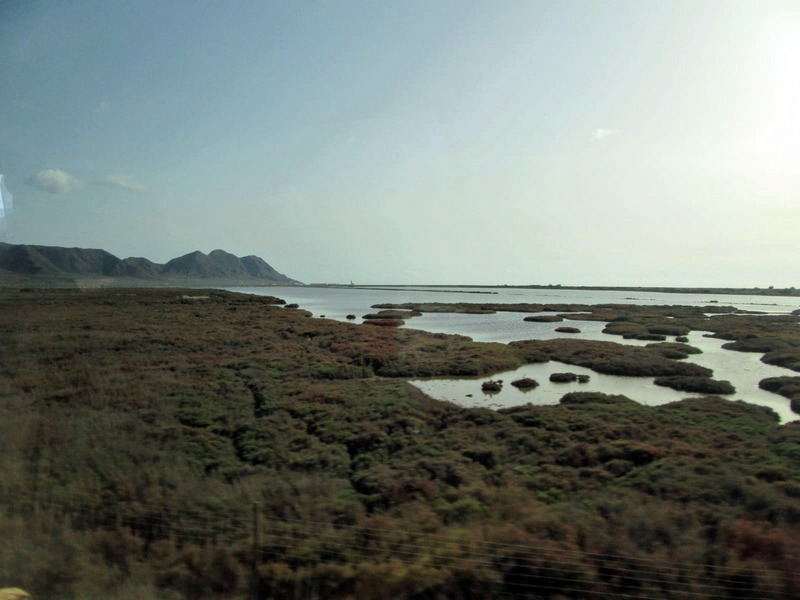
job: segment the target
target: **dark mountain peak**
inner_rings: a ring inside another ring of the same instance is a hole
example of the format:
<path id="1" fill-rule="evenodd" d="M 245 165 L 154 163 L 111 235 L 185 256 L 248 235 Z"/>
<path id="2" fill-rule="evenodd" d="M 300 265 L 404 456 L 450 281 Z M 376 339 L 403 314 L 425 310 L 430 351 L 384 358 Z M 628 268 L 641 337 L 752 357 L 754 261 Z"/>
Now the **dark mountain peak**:
<path id="1" fill-rule="evenodd" d="M 232 254 L 221 249 L 215 249 L 210 252 L 208 256 L 211 257 L 224 257 L 237 258 L 236 256 Z"/>
<path id="2" fill-rule="evenodd" d="M 241 258 L 218 248 L 207 255 L 197 250 L 160 265 L 145 258 L 133 257 L 122 260 L 104 250 L 43 246 L 13 245 L 0 242 L 0 270 L 16 275 L 61 279 L 73 279 L 77 277 L 120 277 L 156 280 L 160 279 L 203 280 L 213 279 L 217 282 L 242 282 L 255 280 L 272 284 L 295 285 L 300 283 L 281 274 L 256 255 Z"/>
<path id="3" fill-rule="evenodd" d="M 0 247 L 0 268 L 21 274 L 32 275 L 57 275 L 62 272 L 67 272 L 82 276 L 91 275 L 108 275 L 121 263 L 120 259 L 104 250 L 32 245 L 12 245 L 3 243 Z"/>
<path id="4" fill-rule="evenodd" d="M 139 257 L 131 257 L 122 260 L 111 275 L 118 276 L 140 278 L 157 278 L 162 272 L 163 266 L 155 263 L 145 258 Z"/>
<path id="5" fill-rule="evenodd" d="M 36 249 L 60 270 L 78 273 L 82 275 L 90 275 L 98 273 L 104 275 L 109 275 L 116 266 L 121 262 L 119 258 L 102 249 L 64 248 L 40 246 Z"/>
<path id="6" fill-rule="evenodd" d="M 190 253 L 168 261 L 164 266 L 163 273 L 167 275 L 175 275 L 189 277 L 198 277 L 203 278 L 224 276 L 221 270 L 216 268 L 207 255 L 199 251 L 195 251 Z"/>
<path id="7" fill-rule="evenodd" d="M 269 279 L 280 278 L 285 277 L 279 273 L 264 260 L 257 256 L 251 255 L 242 258 L 241 262 L 247 273 L 252 277 Z"/>
<path id="8" fill-rule="evenodd" d="M 40 273 L 57 273 L 58 269 L 53 265 L 43 256 L 32 247 L 24 245 L 13 245 L 2 243 L 0 246 L 0 267 L 12 272 L 24 275 L 34 275 Z"/>
<path id="9" fill-rule="evenodd" d="M 208 256 L 209 262 L 215 266 L 215 267 L 234 274 L 247 277 L 249 276 L 240 259 L 232 254 L 218 249 L 212 251 Z"/>

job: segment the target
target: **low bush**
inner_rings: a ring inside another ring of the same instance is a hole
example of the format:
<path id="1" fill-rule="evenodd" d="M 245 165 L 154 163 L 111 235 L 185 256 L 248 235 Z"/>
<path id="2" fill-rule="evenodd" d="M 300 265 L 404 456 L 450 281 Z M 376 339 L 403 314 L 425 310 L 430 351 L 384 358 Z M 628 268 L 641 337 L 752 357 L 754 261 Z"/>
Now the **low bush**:
<path id="1" fill-rule="evenodd" d="M 699 354 L 703 352 L 699 349 L 686 344 L 680 343 L 661 342 L 657 343 L 647 344 L 647 348 L 655 349 L 667 358 L 678 360 L 687 358 L 691 354 Z"/>
<path id="2" fill-rule="evenodd" d="M 646 328 L 641 324 L 629 321 L 629 317 L 628 316 L 614 318 L 608 323 L 603 330 L 603 333 L 622 336 L 628 339 L 636 335 L 642 335 L 647 333 Z"/>
<path id="3" fill-rule="evenodd" d="M 787 350 L 791 347 L 786 340 L 776 337 L 769 337 L 755 336 L 751 334 L 745 334 L 735 341 L 723 344 L 721 348 L 743 352 L 750 352 L 767 353 L 775 351 Z"/>
<path id="4" fill-rule="evenodd" d="M 672 336 L 686 336 L 691 330 L 687 325 L 677 324 L 665 324 L 653 325 L 648 327 L 648 332 L 652 334 L 656 334 Z"/>
<path id="5" fill-rule="evenodd" d="M 564 383 L 568 383 L 577 381 L 578 375 L 574 373 L 568 372 L 564 372 L 560 373 L 552 373 L 549 377 L 550 382 Z"/>
<path id="6" fill-rule="evenodd" d="M 363 316 L 362 318 L 367 320 L 388 319 L 401 319 L 411 318 L 423 315 L 424 314 L 418 311 L 404 310 L 382 310 L 377 313 L 370 313 Z"/>
<path id="7" fill-rule="evenodd" d="M 723 380 L 716 380 L 706 377 L 667 376 L 669 377 L 656 377 L 654 380 L 655 385 L 667 387 L 680 391 L 692 392 L 708 394 L 720 394 L 724 395 L 736 393 L 735 387 L 727 381 Z"/>
<path id="8" fill-rule="evenodd" d="M 797 348 L 789 350 L 782 350 L 767 352 L 760 360 L 766 364 L 783 367 L 795 371 L 800 372 L 800 348 Z"/>
<path id="9" fill-rule="evenodd" d="M 636 405 L 635 401 L 623 395 L 614 395 L 597 392 L 570 392 L 561 397 L 560 404 L 569 405 L 592 404 L 625 404 Z"/>
<path id="10" fill-rule="evenodd" d="M 642 341 L 665 341 L 667 337 L 663 334 L 651 333 L 639 333 L 635 334 L 629 334 L 623 335 L 623 339 L 634 339 Z"/>
<path id="11" fill-rule="evenodd" d="M 538 382 L 534 379 L 525 377 L 511 382 L 511 385 L 516 387 L 520 389 L 532 389 L 538 386 Z"/>
<path id="12" fill-rule="evenodd" d="M 405 324 L 404 320 L 393 318 L 381 318 L 377 319 L 367 319 L 362 322 L 362 324 L 375 326 L 388 327 L 399 327 Z"/>
<path id="13" fill-rule="evenodd" d="M 489 380 L 482 383 L 481 388 L 484 392 L 497 392 L 501 391 L 503 382 L 500 380 Z"/>
<path id="14" fill-rule="evenodd" d="M 542 362 L 542 357 L 568 364 L 585 367 L 604 374 L 629 376 L 672 376 L 676 375 L 698 377 L 710 377 L 714 371 L 696 364 L 679 362 L 665 357 L 655 349 L 639 347 L 602 341 L 560 338 L 549 340 L 528 340 L 511 342 L 508 346 L 519 353 L 520 357 L 530 362 Z"/>
<path id="15" fill-rule="evenodd" d="M 759 383 L 760 388 L 780 395 L 790 400 L 790 405 L 794 413 L 800 412 L 796 409 L 800 408 L 800 377 L 781 376 L 762 379 Z"/>
<path id="16" fill-rule="evenodd" d="M 522 320 L 529 322 L 559 322 L 564 321 L 562 317 L 555 315 L 535 315 L 531 316 L 527 316 Z"/>

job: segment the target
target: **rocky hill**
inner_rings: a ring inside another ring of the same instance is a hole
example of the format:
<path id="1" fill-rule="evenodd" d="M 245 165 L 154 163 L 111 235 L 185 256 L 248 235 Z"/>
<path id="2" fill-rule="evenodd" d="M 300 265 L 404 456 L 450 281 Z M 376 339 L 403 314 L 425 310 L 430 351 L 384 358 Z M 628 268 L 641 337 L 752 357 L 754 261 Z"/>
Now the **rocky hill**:
<path id="1" fill-rule="evenodd" d="M 53 283 L 92 279 L 107 279 L 107 284 L 112 285 L 116 282 L 146 285 L 157 283 L 252 285 L 303 285 L 279 272 L 258 256 L 239 257 L 219 249 L 207 254 L 196 251 L 174 259 L 162 265 L 140 257 L 121 259 L 104 250 L 32 245 L 14 245 L 0 242 L 0 282 L 26 283 Z"/>

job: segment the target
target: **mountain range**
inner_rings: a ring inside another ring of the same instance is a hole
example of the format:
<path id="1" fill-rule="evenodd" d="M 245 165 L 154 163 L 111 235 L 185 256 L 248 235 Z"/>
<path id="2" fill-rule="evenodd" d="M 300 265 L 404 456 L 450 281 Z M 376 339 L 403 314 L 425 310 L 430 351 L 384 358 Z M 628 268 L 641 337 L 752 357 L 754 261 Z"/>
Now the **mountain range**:
<path id="1" fill-rule="evenodd" d="M 16 245 L 0 242 L 0 279 L 19 281 L 24 280 L 42 281 L 108 278 L 114 280 L 134 280 L 141 285 L 153 283 L 226 283 L 230 285 L 250 284 L 255 285 L 303 285 L 278 272 L 260 257 L 252 256 L 239 257 L 218 249 L 206 254 L 197 250 L 163 264 L 155 263 L 145 258 L 137 257 L 121 259 L 102 249 L 90 249 L 32 245 Z"/>

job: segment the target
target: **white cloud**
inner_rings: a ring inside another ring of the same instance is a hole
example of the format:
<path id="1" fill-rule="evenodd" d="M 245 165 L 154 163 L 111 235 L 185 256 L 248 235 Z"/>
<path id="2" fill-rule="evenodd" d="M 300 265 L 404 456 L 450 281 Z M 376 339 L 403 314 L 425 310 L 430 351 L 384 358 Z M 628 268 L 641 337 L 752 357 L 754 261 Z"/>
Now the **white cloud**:
<path id="1" fill-rule="evenodd" d="M 96 114 L 103 116 L 108 115 L 111 111 L 111 105 L 105 100 L 101 100 L 97 106 L 95 110 Z"/>
<path id="2" fill-rule="evenodd" d="M 121 188 L 142 193 L 146 193 L 148 191 L 148 187 L 136 179 L 135 177 L 123 175 L 109 175 L 96 182 L 99 185 L 103 185 Z"/>
<path id="3" fill-rule="evenodd" d="M 606 137 L 619 132 L 619 130 L 615 129 L 597 128 L 593 133 L 593 139 L 600 140 Z"/>
<path id="4" fill-rule="evenodd" d="M 31 176 L 28 181 L 29 184 L 41 190 L 51 193 L 64 193 L 76 189 L 80 189 L 84 187 L 85 183 L 62 170 L 58 169 L 47 169 L 39 172 Z"/>

